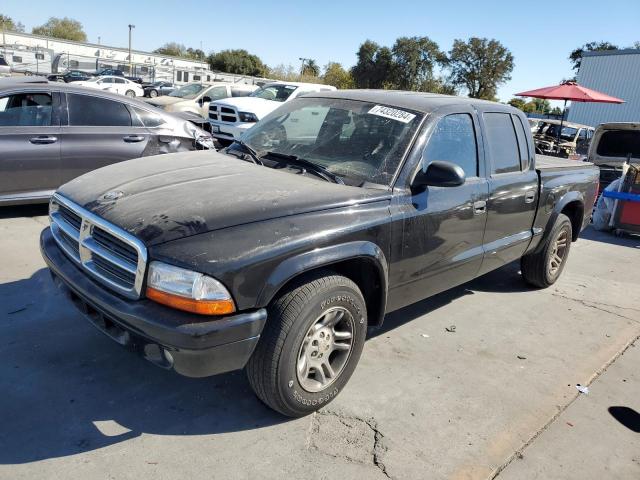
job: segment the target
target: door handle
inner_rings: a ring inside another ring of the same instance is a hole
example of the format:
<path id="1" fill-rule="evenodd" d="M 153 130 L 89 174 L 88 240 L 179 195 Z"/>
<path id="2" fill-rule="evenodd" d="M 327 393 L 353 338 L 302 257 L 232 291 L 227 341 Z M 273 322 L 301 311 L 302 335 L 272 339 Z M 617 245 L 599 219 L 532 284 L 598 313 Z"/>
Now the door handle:
<path id="1" fill-rule="evenodd" d="M 132 143 L 144 141 L 145 137 L 141 135 L 129 135 L 124 137 L 123 136 L 123 140 L 128 143 Z"/>
<path id="2" fill-rule="evenodd" d="M 474 214 L 479 215 L 484 214 L 486 211 L 486 201 L 477 201 L 473 203 Z"/>
<path id="3" fill-rule="evenodd" d="M 532 203 L 535 199 L 536 194 L 535 190 L 528 190 L 525 194 L 525 203 Z"/>
<path id="4" fill-rule="evenodd" d="M 28 141 L 33 144 L 51 144 L 56 142 L 57 141 L 57 137 L 53 136 L 41 135 L 42 136 L 33 137 Z"/>

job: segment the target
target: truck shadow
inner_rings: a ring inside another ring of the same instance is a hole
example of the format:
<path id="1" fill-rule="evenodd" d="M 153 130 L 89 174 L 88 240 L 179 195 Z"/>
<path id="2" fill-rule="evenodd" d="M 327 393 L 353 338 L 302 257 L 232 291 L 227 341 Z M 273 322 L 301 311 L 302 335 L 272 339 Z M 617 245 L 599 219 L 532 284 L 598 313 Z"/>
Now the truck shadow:
<path id="1" fill-rule="evenodd" d="M 25 217 L 44 216 L 48 216 L 48 202 L 43 204 L 31 204 L 15 206 L 0 207 L 0 219 Z"/>
<path id="2" fill-rule="evenodd" d="M 121 348 L 86 322 L 53 284 L 46 269 L 41 269 L 30 278 L 0 285 L 0 355 L 3 360 L 0 369 L 0 464 L 20 464 L 81 453 L 116 444 L 145 434 L 168 435 L 207 435 L 261 428 L 283 422 L 287 419 L 267 408 L 254 396 L 242 372 L 201 379 L 191 379 L 157 368 L 138 356 Z"/>

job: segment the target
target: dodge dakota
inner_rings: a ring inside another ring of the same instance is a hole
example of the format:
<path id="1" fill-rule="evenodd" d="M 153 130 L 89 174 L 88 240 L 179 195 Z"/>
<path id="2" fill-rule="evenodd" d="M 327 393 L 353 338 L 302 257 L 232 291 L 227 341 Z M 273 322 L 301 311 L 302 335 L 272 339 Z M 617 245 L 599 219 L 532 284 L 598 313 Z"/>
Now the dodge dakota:
<path id="1" fill-rule="evenodd" d="M 287 416 L 303 416 L 324 406 L 343 390 L 362 354 L 367 328 L 381 325 L 386 314 L 519 260 L 523 279 L 538 289 L 555 283 L 565 267 L 572 243 L 589 221 L 598 186 L 598 170 L 592 164 L 537 156 L 526 117 L 511 106 L 472 99 L 418 93 L 358 90 L 318 92 L 284 103 L 224 151 L 179 153 L 157 157 L 154 161 L 132 160 L 88 173 L 60 187 L 50 202 L 50 226 L 41 234 L 41 250 L 55 281 L 95 326 L 119 343 L 136 350 L 157 365 L 187 376 L 200 377 L 245 368 L 253 390 L 265 404 Z"/>

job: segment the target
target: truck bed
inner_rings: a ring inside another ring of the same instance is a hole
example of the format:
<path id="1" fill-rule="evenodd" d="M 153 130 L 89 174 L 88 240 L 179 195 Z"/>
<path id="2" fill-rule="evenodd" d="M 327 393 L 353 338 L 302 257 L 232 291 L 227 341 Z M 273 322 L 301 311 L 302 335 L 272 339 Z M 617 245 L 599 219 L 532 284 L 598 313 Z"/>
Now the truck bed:
<path id="1" fill-rule="evenodd" d="M 583 162 L 575 160 L 571 160 L 563 158 L 537 154 L 536 157 L 536 168 L 540 170 L 558 169 L 577 168 L 589 168 L 593 166 L 593 164 L 588 162 Z"/>

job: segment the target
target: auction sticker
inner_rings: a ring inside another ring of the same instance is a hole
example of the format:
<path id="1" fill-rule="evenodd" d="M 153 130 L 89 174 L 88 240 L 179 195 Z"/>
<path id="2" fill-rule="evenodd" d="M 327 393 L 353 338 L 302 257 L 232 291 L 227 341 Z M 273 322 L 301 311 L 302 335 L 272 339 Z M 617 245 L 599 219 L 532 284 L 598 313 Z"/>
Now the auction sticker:
<path id="1" fill-rule="evenodd" d="M 402 110 L 385 106 L 380 105 L 376 105 L 367 112 L 370 114 L 375 115 L 402 122 L 403 123 L 409 123 L 414 119 L 416 115 Z"/>

